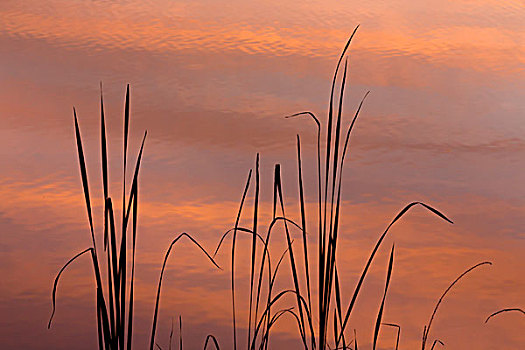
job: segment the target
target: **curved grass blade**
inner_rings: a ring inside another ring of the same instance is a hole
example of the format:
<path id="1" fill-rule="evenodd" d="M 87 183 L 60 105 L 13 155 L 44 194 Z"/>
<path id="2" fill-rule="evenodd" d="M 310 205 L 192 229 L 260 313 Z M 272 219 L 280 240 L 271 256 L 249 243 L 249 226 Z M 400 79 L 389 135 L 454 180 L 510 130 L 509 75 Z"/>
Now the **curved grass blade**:
<path id="1" fill-rule="evenodd" d="M 434 350 L 435 345 L 438 343 L 442 345 L 443 347 L 444 345 L 445 344 L 441 341 L 437 339 L 433 342 L 432 348 L 431 346 L 431 350 Z"/>
<path id="2" fill-rule="evenodd" d="M 392 226 L 402 217 L 413 207 L 417 205 L 420 205 L 444 220 L 450 223 L 454 223 L 443 214 L 437 210 L 421 202 L 412 202 L 403 208 L 397 215 L 390 223 L 385 230 L 376 243 L 376 244 L 371 253 L 367 262 L 354 291 L 352 298 L 344 318 L 342 333 L 345 328 L 356 301 L 358 295 L 363 282 L 368 272 L 368 270 L 381 244 Z"/>
<path id="3" fill-rule="evenodd" d="M 257 288 L 255 310 L 255 319 L 257 320 L 258 316 L 259 306 L 263 276 L 264 268 L 267 255 L 268 257 L 268 276 L 271 276 L 271 263 L 269 257 L 270 257 L 268 248 L 272 231 L 274 227 L 278 221 L 284 221 L 289 223 L 301 230 L 302 229 L 298 224 L 291 220 L 284 217 L 274 217 L 272 221 L 269 225 L 267 230 L 266 239 L 264 245 L 264 250 L 265 254 L 263 254 L 261 263 L 259 273 Z M 268 298 L 270 298 L 271 286 L 270 280 L 269 283 Z M 253 339 L 251 349 L 253 350 L 255 345 L 255 339 Z M 267 303 L 269 303 L 269 299 Z"/>
<path id="4" fill-rule="evenodd" d="M 400 337 L 401 327 L 399 325 L 391 323 L 382 323 L 382 325 L 393 327 L 397 329 L 397 333 L 396 342 L 395 350 L 398 350 L 399 343 Z"/>
<path id="5" fill-rule="evenodd" d="M 204 348 L 202 349 L 206 350 L 210 339 L 211 339 L 214 345 L 217 350 L 220 350 L 219 344 L 217 340 L 214 335 L 209 334 L 206 338 L 204 346 Z"/>
<path id="6" fill-rule="evenodd" d="M 52 320 L 54 316 L 56 308 L 56 292 L 59 280 L 62 273 L 67 267 L 68 266 L 79 257 L 85 253 L 94 249 L 90 247 L 84 250 L 77 254 L 68 261 L 59 271 L 55 279 L 52 292 L 52 311 L 48 324 L 48 330 L 51 326 Z"/>
<path id="7" fill-rule="evenodd" d="M 269 263 L 269 275 L 271 276 L 268 293 L 270 296 L 274 284 L 277 273 L 282 262 L 288 250 L 288 247 L 282 254 L 274 270 L 273 271 L 273 275 L 271 272 L 271 268 L 269 252 L 267 252 L 268 259 Z M 255 344 L 257 334 L 254 334 L 254 336 L 253 340 L 250 340 L 249 345 L 251 342 L 253 348 Z M 260 348 L 263 348 L 264 342 L 264 338 L 261 344 Z"/>
<path id="8" fill-rule="evenodd" d="M 271 279 L 270 286 L 273 287 L 277 273 L 282 262 L 285 256 L 289 249 L 290 248 L 286 248 L 284 252 L 282 253 L 280 258 L 273 272 Z M 293 240 L 292 243 L 293 245 Z"/>
<path id="9" fill-rule="evenodd" d="M 281 310 L 272 316 L 270 323 L 270 325 L 272 325 L 281 317 L 286 313 L 291 313 L 295 318 L 298 324 L 300 322 L 298 317 L 296 313 L 294 312 L 293 311 L 294 308 L 292 307 L 290 308 Z M 267 335 L 270 333 L 268 332 L 265 334 Z M 268 338 L 267 336 L 264 337 Z"/>
<path id="10" fill-rule="evenodd" d="M 165 255 L 158 283 L 156 299 L 154 315 L 153 319 L 151 336 L 150 343 L 150 350 L 152 350 L 154 346 L 159 306 L 162 281 L 167 261 L 174 245 L 183 237 L 187 238 L 204 253 L 209 260 L 218 268 L 221 269 L 220 267 L 202 246 L 190 235 L 186 233 L 182 233 L 174 239 L 171 243 Z"/>
<path id="11" fill-rule="evenodd" d="M 311 322 L 312 318 L 309 309 L 308 311 L 308 306 L 305 300 L 301 295 L 297 295 L 297 291 L 290 289 L 284 290 L 280 292 L 268 302 L 257 325 L 257 326 L 254 330 L 254 336 L 252 342 L 251 349 L 255 348 L 255 342 L 258 333 L 261 327 L 268 316 L 268 310 L 270 310 L 271 306 L 285 296 L 289 294 L 295 294 L 300 301 L 307 315 L 307 319 L 310 323 L 309 324 L 310 329 L 313 335 L 313 326 Z"/>
<path id="12" fill-rule="evenodd" d="M 249 233 L 256 236 L 264 244 L 265 242 L 262 236 L 259 234 L 254 233 L 253 230 L 242 227 L 238 227 L 236 228 L 232 228 L 226 231 L 222 236 L 213 255 L 211 256 L 215 257 L 218 253 L 225 239 L 227 238 L 228 234 L 232 233 L 235 230 L 239 231 L 237 232 Z"/>
<path id="13" fill-rule="evenodd" d="M 492 265 L 492 262 L 486 261 L 477 264 L 471 267 L 464 272 L 460 275 L 452 282 L 441 296 L 436 304 L 431 316 L 429 322 L 426 326 L 426 331 L 424 331 L 422 346 L 422 350 L 424 350 L 426 342 L 428 338 L 429 331 L 437 311 L 444 298 L 454 285 L 458 282 L 466 275 L 473 270 L 481 266 L 486 265 Z"/>
<path id="14" fill-rule="evenodd" d="M 485 323 L 486 323 L 492 318 L 502 313 L 509 312 L 519 312 L 524 315 L 525 315 L 525 311 L 519 308 L 504 308 L 506 309 L 502 309 L 496 312 L 495 312 L 486 318 Z"/>
<path id="15" fill-rule="evenodd" d="M 267 346 L 267 345 L 269 341 L 269 336 L 271 327 L 284 315 L 288 313 L 289 314 L 293 317 L 299 328 L 301 327 L 300 320 L 298 316 L 293 310 L 293 308 L 287 308 L 289 309 L 284 309 L 279 311 L 275 314 L 274 314 L 270 320 L 269 324 L 269 328 L 266 330 L 262 340 L 264 345 Z"/>

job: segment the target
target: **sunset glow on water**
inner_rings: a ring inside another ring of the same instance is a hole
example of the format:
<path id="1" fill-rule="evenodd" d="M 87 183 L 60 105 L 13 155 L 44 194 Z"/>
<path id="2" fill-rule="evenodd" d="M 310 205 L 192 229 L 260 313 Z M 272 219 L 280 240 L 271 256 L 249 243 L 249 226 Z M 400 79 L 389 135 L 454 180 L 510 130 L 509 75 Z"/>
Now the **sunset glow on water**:
<path id="1" fill-rule="evenodd" d="M 384 287 L 390 248 L 395 242 L 395 262 L 382 321 L 402 325 L 399 349 L 420 349 L 422 332 L 440 295 L 459 274 L 481 261 L 491 261 L 494 265 L 481 267 L 459 282 L 442 303 L 433 324 L 429 342 L 440 339 L 448 349 L 519 349 L 525 347 L 525 317 L 516 312 L 501 315 L 484 324 L 488 315 L 504 307 L 525 308 L 525 95 L 525 6 L 522 1 L 302 1 L 127 1 L 7 0 L 0 2 L 0 303 L 0 349 L 93 349 L 97 347 L 96 298 L 92 267 L 87 255 L 74 262 L 64 273 L 57 291 L 57 308 L 52 328 L 48 330 L 53 282 L 58 270 L 74 255 L 92 245 L 85 208 L 76 149 L 72 106 L 77 109 L 91 189 L 97 245 L 102 247 L 103 199 L 100 163 L 100 81 L 103 85 L 108 139 L 110 190 L 116 208 L 122 208 L 122 123 L 126 84 L 130 83 L 131 110 L 127 185 L 130 179 L 144 130 L 148 131 L 141 168 L 135 290 L 134 349 L 148 348 L 159 271 L 168 245 L 181 232 L 191 233 L 208 251 L 214 251 L 224 231 L 233 228 L 249 169 L 254 169 L 257 152 L 261 160 L 260 230 L 265 230 L 271 220 L 274 164 L 281 163 L 287 216 L 300 223 L 297 177 L 296 134 L 301 134 L 306 207 L 309 228 L 317 224 L 316 128 L 308 118 L 284 119 L 287 115 L 310 110 L 326 123 L 332 76 L 340 54 L 355 26 L 360 25 L 350 47 L 343 114 L 345 128 L 365 93 L 370 90 L 352 135 L 342 182 L 342 205 L 337 262 L 344 306 L 348 304 L 362 269 L 379 235 L 406 204 L 419 200 L 439 209 L 454 221 L 454 226 L 416 207 L 394 225 L 372 265 L 347 327 L 350 340 L 355 328 L 360 348 L 371 349 L 375 322 Z M 207 334 L 214 334 L 224 350 L 233 348 L 230 277 L 231 241 L 227 239 L 216 258 L 220 271 L 186 241 L 174 247 L 164 278 L 156 341 L 167 350 L 172 319 L 178 344 L 178 316 L 182 315 L 184 348 L 202 349 Z M 246 348 L 251 237 L 239 233 L 236 262 L 238 348 Z M 283 317 L 272 332 L 269 349 L 303 348 L 293 318 Z M 283 230 L 277 230 L 270 246 L 273 265 L 287 246 Z M 383 327 L 377 349 L 394 349 L 396 336 L 395 329 Z M 251 228 L 254 195 L 251 187 L 240 225 Z M 276 287 L 292 288 L 289 260 L 285 259 Z M 300 230 L 291 229 L 295 249 L 302 260 Z M 318 250 L 315 231 L 309 238 L 313 254 Z M 289 298 L 281 307 L 295 306 Z"/>

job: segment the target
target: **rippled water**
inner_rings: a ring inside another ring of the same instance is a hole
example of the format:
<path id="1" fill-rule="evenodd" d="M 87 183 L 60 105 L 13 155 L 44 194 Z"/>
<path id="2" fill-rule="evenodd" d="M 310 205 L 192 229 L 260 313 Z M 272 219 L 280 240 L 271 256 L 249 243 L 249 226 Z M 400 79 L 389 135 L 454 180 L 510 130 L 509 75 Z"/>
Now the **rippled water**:
<path id="1" fill-rule="evenodd" d="M 285 115 L 308 109 L 325 119 L 332 73 L 338 56 L 355 25 L 361 24 L 350 50 L 345 121 L 349 121 L 362 95 L 371 90 L 351 143 L 350 161 L 345 169 L 341 251 L 343 290 L 350 293 L 369 249 L 390 218 L 408 201 L 421 200 L 434 204 L 453 218 L 456 224 L 449 227 L 417 211 L 396 228 L 388 244 L 396 241 L 397 255 L 385 319 L 403 325 L 401 347 L 415 348 L 434 303 L 449 282 L 467 267 L 486 259 L 494 261 L 492 268 L 475 273 L 452 293 L 440 310 L 432 332 L 450 348 L 515 349 L 525 345 L 524 318 L 509 314 L 484 326 L 485 316 L 502 307 L 523 307 L 524 278 L 525 148 L 525 24 L 525 6 L 522 1 L 344 1 L 263 2 L 219 1 L 5 1 L 0 2 L 0 243 L 0 346 L 7 349 L 90 349 L 97 345 L 91 272 L 87 260 L 72 266 L 60 285 L 56 320 L 52 330 L 47 330 L 52 282 L 59 267 L 70 257 L 90 244 L 74 145 L 72 106 L 76 106 L 82 130 L 92 186 L 99 187 L 98 146 L 99 81 L 103 86 L 109 132 L 112 190 L 120 198 L 122 112 L 125 84 L 131 83 L 131 152 L 135 155 L 143 129 L 148 130 L 142 181 L 137 276 L 136 349 L 145 347 L 153 308 L 154 291 L 163 253 L 176 232 L 194 232 L 207 248 L 216 245 L 222 231 L 232 226 L 247 172 L 253 165 L 256 152 L 261 152 L 263 205 L 270 209 L 272 164 L 281 162 L 290 212 L 296 213 L 295 133 L 302 134 L 308 206 L 315 217 L 315 129 L 307 121 L 283 119 Z M 207 333 L 215 333 L 226 349 L 231 343 L 228 270 L 215 272 L 190 250 L 180 249 L 170 263 L 161 306 L 158 343 L 167 347 L 171 318 L 183 314 L 185 343 L 188 348 L 200 347 Z M 377 261 L 350 327 L 357 329 L 362 347 L 367 347 L 380 297 L 387 257 L 386 249 Z M 293 322 L 286 320 L 275 334 L 273 348 L 299 347 Z M 390 349 L 395 334 L 385 329 L 380 345 Z M 95 225 L 100 232 L 100 204 L 95 209 Z M 219 257 L 220 265 L 229 266 L 227 253 Z M 93 188 L 95 199 L 100 199 L 100 190 Z M 240 267 L 247 257 L 240 253 Z"/>

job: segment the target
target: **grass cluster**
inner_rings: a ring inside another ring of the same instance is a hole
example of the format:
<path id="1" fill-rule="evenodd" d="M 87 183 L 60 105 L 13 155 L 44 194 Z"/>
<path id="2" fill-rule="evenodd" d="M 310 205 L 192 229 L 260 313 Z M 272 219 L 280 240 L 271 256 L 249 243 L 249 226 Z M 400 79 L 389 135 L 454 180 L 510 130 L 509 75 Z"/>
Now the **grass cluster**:
<path id="1" fill-rule="evenodd" d="M 162 283 L 167 261 L 174 245 L 183 238 L 189 239 L 216 267 L 215 257 L 227 237 L 231 237 L 231 290 L 233 346 L 235 350 L 243 344 L 250 350 L 265 350 L 269 348 L 271 331 L 283 316 L 290 316 L 297 325 L 299 338 L 304 349 L 358 349 L 358 342 L 355 329 L 348 329 L 349 321 L 370 268 L 391 227 L 413 208 L 419 206 L 448 223 L 453 222 L 432 206 L 419 202 L 411 202 L 401 209 L 378 238 L 359 276 L 353 293 L 348 296 L 342 293 L 337 261 L 341 211 L 341 187 L 345 159 L 348 153 L 350 138 L 368 92 L 363 97 L 349 125 L 344 127 L 342 117 L 347 68 L 346 54 L 356 32 L 356 28 L 345 45 L 337 63 L 332 82 L 326 124 L 310 112 L 301 112 L 288 117 L 308 117 L 315 123 L 317 130 L 317 191 L 316 219 L 310 220 L 306 213 L 300 138 L 297 134 L 298 202 L 300 220 L 292 220 L 286 215 L 280 165 L 276 164 L 274 169 L 272 219 L 265 230 L 261 230 L 259 202 L 260 187 L 259 154 L 254 169 L 249 171 L 234 226 L 222 236 L 214 254 L 210 254 L 190 235 L 182 233 L 173 240 L 167 251 L 161 268 L 152 320 L 149 349 L 161 348 L 155 341 Z M 77 116 L 74 111 L 75 131 L 82 183 L 92 239 L 92 246 L 77 254 L 62 267 L 55 280 L 52 295 L 53 309 L 49 327 L 55 311 L 55 298 L 58 282 L 67 266 L 84 254 L 90 254 L 95 276 L 98 339 L 99 349 L 131 349 L 133 330 L 133 303 L 138 206 L 139 173 L 146 132 L 143 139 L 134 169 L 133 177 L 128 196 L 126 196 L 126 178 L 129 119 L 129 85 L 125 97 L 124 119 L 122 223 L 117 233 L 112 200 L 108 192 L 108 172 L 105 123 L 102 93 L 100 118 L 101 135 L 101 156 L 104 202 L 104 250 L 97 250 L 94 231 L 88 180 Z M 238 234 L 251 235 L 247 335 L 247 341 L 240 341 L 235 278 L 237 239 Z M 383 322 L 383 314 L 395 260 L 395 248 L 391 246 L 382 298 L 375 319 L 372 348 L 377 349 L 381 327 L 393 327 L 397 329 L 396 350 L 399 345 L 401 327 L 397 324 Z M 452 288 L 468 273 L 491 262 L 482 262 L 468 269 L 452 282 L 439 299 L 422 333 L 421 350 L 432 349 L 442 342 L 438 339 L 431 340 L 430 331 L 440 304 Z M 286 249 L 273 267 L 270 255 L 270 239 L 277 226 L 284 235 Z M 252 227 L 244 227 L 239 224 L 250 188 L 253 188 Z M 289 270 L 293 284 L 287 289 L 276 289 L 278 270 L 286 265 Z M 211 334 L 204 341 L 204 350 L 213 346 L 219 350 L 219 341 Z M 294 246 L 291 232 L 292 228 L 300 231 L 300 246 Z M 101 266 L 107 266 L 106 282 L 102 280 Z M 487 320 L 501 312 L 522 310 L 518 309 L 504 309 L 490 316 Z M 288 307 L 280 307 L 286 297 Z M 184 346 L 180 335 L 180 349 Z M 315 227 L 306 227 L 314 221 Z M 317 274 L 312 273 L 314 263 Z M 312 243 L 312 235 L 318 239 Z M 169 347 L 173 336 L 173 324 Z M 180 318 L 180 333 L 183 324 Z M 128 239 L 132 248 L 128 250 Z"/>

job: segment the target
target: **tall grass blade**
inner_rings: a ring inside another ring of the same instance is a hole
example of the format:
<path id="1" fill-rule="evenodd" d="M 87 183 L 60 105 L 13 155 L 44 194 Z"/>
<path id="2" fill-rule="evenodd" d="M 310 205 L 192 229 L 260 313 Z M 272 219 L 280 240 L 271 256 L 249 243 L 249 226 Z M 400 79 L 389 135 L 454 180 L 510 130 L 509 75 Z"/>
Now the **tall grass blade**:
<path id="1" fill-rule="evenodd" d="M 107 311 L 102 290 L 102 282 L 99 269 L 97 254 L 96 243 L 94 234 L 92 214 L 87 173 L 80 132 L 75 108 L 73 108 L 74 116 L 76 141 L 83 188 L 85 201 L 93 244 L 93 248 L 91 252 L 97 288 L 97 319 L 103 332 L 103 339 L 105 344 L 110 343 L 111 336 L 107 319 Z"/>
<path id="2" fill-rule="evenodd" d="M 179 349 L 182 350 L 183 350 L 183 345 L 182 328 L 182 318 L 180 314 L 179 316 Z"/>
<path id="3" fill-rule="evenodd" d="M 304 196 L 303 179 L 302 172 L 301 149 L 300 135 L 297 135 L 297 148 L 298 170 L 299 199 L 300 203 L 301 220 L 302 230 L 304 262 L 305 268 L 305 273 L 307 288 L 307 297 L 309 309 L 311 310 L 311 295 L 310 278 L 310 274 L 308 254 L 308 247 L 306 233 L 307 232 L 305 207 Z M 316 338 L 312 336 L 312 342 Z"/>
<path id="4" fill-rule="evenodd" d="M 292 273 L 293 281 L 297 296 L 300 296 L 301 294 L 296 265 L 289 231 L 288 226 L 286 221 L 284 221 L 284 225 L 286 236 L 287 243 L 289 248 L 288 250 L 290 261 L 290 265 Z M 276 163 L 275 170 L 275 186 L 278 196 L 282 214 L 286 218 L 282 189 L 282 185 L 280 169 L 280 165 Z M 301 322 L 300 324 L 302 332 L 301 337 L 306 350 L 308 348 L 304 327 L 305 326 L 302 305 L 300 302 L 299 298 L 297 298 L 298 309 Z"/>
<path id="5" fill-rule="evenodd" d="M 341 290 L 339 280 L 338 272 L 337 267 L 337 263 L 334 267 L 335 271 L 335 293 L 336 307 L 333 311 L 337 310 L 338 318 L 333 320 L 339 323 L 339 326 L 342 330 L 342 315 Z M 344 333 L 341 333 L 341 340 L 338 336 L 340 332 L 335 332 L 334 334 L 336 347 L 336 349 L 338 345 L 342 340 L 343 348 L 344 350 L 346 347 L 346 342 L 345 338 Z"/>
<path id="6" fill-rule="evenodd" d="M 238 349 L 237 348 L 237 340 L 236 321 L 235 298 L 235 276 L 234 272 L 235 264 L 235 250 L 237 229 L 239 224 L 240 218 L 242 211 L 247 192 L 249 188 L 252 172 L 252 170 L 250 169 L 240 204 L 235 223 L 234 228 L 232 242 L 231 267 L 231 284 L 232 306 L 233 334 L 233 340 L 234 350 Z"/>
<path id="7" fill-rule="evenodd" d="M 337 117 L 336 125 L 335 129 L 334 152 L 333 158 L 332 183 L 331 203 L 330 222 L 330 230 L 332 230 L 333 220 L 334 199 L 335 193 L 337 174 L 339 148 L 341 129 L 342 112 L 344 92 L 347 73 L 347 67 L 348 59 L 345 60 L 344 70 L 340 87 L 339 101 Z M 330 232 L 330 236 L 333 234 Z"/>
<path id="8" fill-rule="evenodd" d="M 100 82 L 100 117 L 101 139 L 101 153 L 102 175 L 103 184 L 104 204 L 108 196 L 108 181 L 107 158 L 107 151 L 106 132 L 104 110 L 103 97 L 102 82 Z M 105 221 L 104 230 L 104 249 L 108 248 L 107 247 L 108 241 L 108 230 L 107 224 Z"/>
<path id="9" fill-rule="evenodd" d="M 92 213 L 90 199 L 89 189 L 84 155 L 80 132 L 77 117 L 75 108 L 73 108 L 74 116 L 75 130 L 77 149 L 81 174 L 82 184 L 84 193 L 85 201 L 88 217 L 94 250 L 96 251 L 96 245 L 94 233 Z"/>
<path id="10" fill-rule="evenodd" d="M 126 90 L 124 112 L 123 139 L 123 178 L 122 180 L 123 184 L 122 191 L 122 218 L 121 239 L 119 265 L 119 270 L 120 308 L 120 317 L 122 324 L 118 326 L 119 331 L 118 338 L 119 338 L 120 350 L 124 350 L 124 331 L 125 327 L 124 322 L 125 318 L 126 296 L 127 264 L 126 260 L 127 254 L 127 224 L 125 216 L 126 190 L 126 179 L 127 157 L 127 150 L 128 144 L 130 104 L 129 84 L 127 84 Z"/>
<path id="11" fill-rule="evenodd" d="M 109 249 L 107 249 L 107 265 L 108 273 L 107 277 L 108 283 L 109 307 L 110 315 L 110 321 L 112 333 L 112 341 L 117 342 L 119 338 L 114 336 L 117 334 L 117 327 L 120 323 L 119 305 L 117 301 L 119 299 L 118 292 L 114 289 L 118 279 L 118 271 L 116 251 L 116 241 L 113 209 L 111 199 L 107 197 L 106 198 L 104 206 L 105 210 L 104 223 L 104 230 L 109 237 Z M 117 347 L 116 342 L 112 346 Z"/>
<path id="12" fill-rule="evenodd" d="M 171 323 L 171 327 L 169 341 L 169 350 L 173 349 L 172 348 L 172 344 L 173 332 L 174 323 L 173 322 L 173 316 L 171 320 L 172 321 Z"/>
<path id="13" fill-rule="evenodd" d="M 130 197 L 130 202 L 128 205 L 128 211 L 126 215 L 126 222 L 129 215 L 131 201 L 133 201 L 132 231 L 132 252 L 131 273 L 130 288 L 128 312 L 128 321 L 127 344 L 127 349 L 131 350 L 133 321 L 134 290 L 135 261 L 136 249 L 137 218 L 138 216 L 138 180 L 139 172 L 143 151 L 145 141 L 147 135 L 147 131 L 145 131 L 136 163 L 135 170 L 132 182 L 132 187 Z"/>
<path id="14" fill-rule="evenodd" d="M 379 335 L 380 327 L 382 319 L 386 297 L 390 282 L 393 267 L 394 255 L 394 245 L 392 245 L 392 248 L 389 261 L 386 280 L 385 287 L 380 307 L 378 313 L 374 332 L 373 349 L 374 350 L 376 349 L 378 336 Z"/>
<path id="15" fill-rule="evenodd" d="M 341 183 L 341 175 L 348 146 L 350 136 L 353 129 L 356 121 L 362 108 L 362 106 L 367 96 L 369 95 L 370 91 L 367 91 L 361 101 L 358 107 L 350 125 L 347 130 L 346 136 L 344 144 L 343 149 L 341 160 L 340 174 L 339 178 Z"/>
<path id="16" fill-rule="evenodd" d="M 102 325 L 103 337 L 106 350 L 107 349 L 111 349 L 113 342 L 113 336 L 111 333 L 106 305 L 101 287 L 97 287 L 97 302 L 98 316 L 100 319 L 100 324 Z M 95 257 L 92 252 L 92 258 L 95 263 Z"/>
<path id="17" fill-rule="evenodd" d="M 118 269 L 116 259 L 116 246 L 114 224 L 112 226 L 112 231 L 110 232 L 110 221 L 114 220 L 112 208 L 110 213 L 108 205 L 111 205 L 111 201 L 109 200 L 108 177 L 107 141 L 104 108 L 102 82 L 100 82 L 100 127 L 101 149 L 102 180 L 103 184 L 104 206 L 104 250 L 107 250 L 107 263 L 108 275 L 107 279 L 108 285 L 108 295 L 111 332 L 111 344 L 112 348 L 117 348 L 118 337 L 115 336 L 120 323 L 118 288 Z M 107 249 L 109 243 L 111 249 Z"/>
<path id="18" fill-rule="evenodd" d="M 329 298 L 327 299 L 325 286 L 327 281 L 326 270 L 328 267 L 327 265 L 330 259 L 326 256 L 327 252 L 326 241 L 326 229 L 328 194 L 329 190 L 328 186 L 328 182 L 330 170 L 333 114 L 333 104 L 335 89 L 335 85 L 339 69 L 342 61 L 357 30 L 359 26 L 357 26 L 352 33 L 343 50 L 337 64 L 334 74 L 331 87 L 329 106 L 326 145 L 325 168 L 325 172 L 324 183 L 325 187 L 324 196 L 324 202 L 323 225 L 321 241 L 321 249 L 322 253 L 319 260 L 319 304 L 320 332 L 319 336 L 320 340 L 320 348 L 323 349 L 326 347 L 327 323 L 329 308 Z"/>
<path id="19" fill-rule="evenodd" d="M 98 340 L 99 350 L 104 350 L 103 330 L 102 325 L 102 321 L 100 315 L 100 309 L 97 302 L 97 336 Z"/>
<path id="20" fill-rule="evenodd" d="M 351 132 L 359 115 L 362 106 L 365 99 L 368 94 L 368 91 L 361 101 L 352 121 L 348 128 L 342 152 L 340 163 L 337 190 L 337 196 L 335 208 L 335 217 L 330 226 L 332 231 L 330 237 L 330 246 L 329 244 L 330 251 L 327 258 L 327 260 L 331 263 L 327 270 L 330 271 L 329 275 L 329 279 L 327 283 L 327 287 L 331 288 L 332 284 L 331 280 L 334 269 L 336 274 L 337 272 L 335 268 L 336 246 L 338 237 L 339 225 L 340 202 L 341 198 L 342 176 L 343 176 L 344 162 Z M 341 323 L 341 329 L 342 331 L 340 335 L 343 339 L 343 344 L 345 343 L 344 338 L 344 328 Z M 331 292 L 328 290 L 328 297 L 324 300 L 329 300 Z M 334 164 L 334 182 L 336 178 L 335 173 L 336 168 Z M 336 284 L 336 293 L 339 293 L 339 288 Z M 336 343 L 339 343 L 340 338 L 337 339 Z M 341 316 L 341 310 L 339 310 L 340 318 Z M 342 83 L 342 90 L 344 86 Z M 345 74 L 346 72 L 346 66 L 345 68 Z M 338 305 L 339 309 L 340 305 Z M 337 302 L 337 295 L 336 300 Z"/>
<path id="21" fill-rule="evenodd" d="M 318 118 L 311 112 L 305 111 L 306 112 L 301 112 L 285 117 L 286 118 L 290 118 L 304 115 L 309 116 L 313 119 L 317 126 L 317 163 L 318 205 L 318 256 L 319 264 L 318 268 L 319 270 L 319 289 L 320 293 L 322 283 L 321 278 L 321 274 L 322 266 L 321 261 L 324 261 L 323 253 L 322 236 L 322 202 L 321 161 L 321 150 L 320 146 L 321 140 L 321 125 Z M 315 348 L 315 337 L 314 335 L 312 347 Z M 309 304 L 310 310 L 312 310 L 311 305 L 310 296 L 309 298 Z M 310 287 L 308 287 L 308 291 L 310 292 Z M 309 271 L 307 275 L 309 277 Z"/>
<path id="22" fill-rule="evenodd" d="M 342 78 L 340 90 L 339 106 L 337 116 L 335 131 L 334 150 L 332 172 L 332 186 L 330 206 L 330 217 L 328 245 L 328 250 L 326 260 L 327 265 L 325 274 L 324 297 L 325 311 L 324 316 L 327 318 L 323 321 L 328 323 L 328 318 L 330 303 L 334 270 L 337 238 L 338 222 L 338 216 L 336 213 L 336 223 L 334 223 L 334 204 L 335 188 L 337 176 L 337 170 L 340 138 L 341 128 L 342 110 L 344 91 L 347 72 L 347 60 L 345 60 L 344 72 Z M 340 188 L 338 192 L 340 193 Z"/>
<path id="23" fill-rule="evenodd" d="M 123 213 L 124 211 L 125 200 L 126 178 L 127 153 L 128 144 L 129 124 L 129 109 L 130 103 L 129 84 L 127 84 L 126 91 L 125 99 L 124 116 L 123 142 Z"/>
<path id="24" fill-rule="evenodd" d="M 335 85 L 340 66 L 343 59 L 357 30 L 359 28 L 359 24 L 353 31 L 344 48 L 337 63 L 332 82 L 330 96 L 328 118 L 327 134 L 326 147 L 326 156 L 325 160 L 326 164 L 325 171 L 325 196 L 324 200 L 325 204 L 324 220 L 325 224 L 324 226 L 326 230 L 326 207 L 328 187 L 328 181 L 330 164 L 331 154 L 331 138 L 332 134 L 333 112 L 333 102 L 335 90 Z"/>
<path id="25" fill-rule="evenodd" d="M 352 121 L 347 130 L 345 141 L 343 146 L 341 159 L 340 162 L 337 189 L 337 196 L 335 208 L 335 217 L 332 224 L 332 217 L 330 226 L 332 231 L 330 235 L 330 246 L 329 244 L 330 251 L 327 260 L 331 264 L 326 271 L 330 271 L 327 286 L 332 286 L 331 277 L 335 271 L 337 275 L 337 271 L 335 267 L 336 246 L 338 237 L 341 193 L 342 179 L 344 166 L 344 162 L 348 146 L 350 135 L 353 129 L 365 99 L 369 92 L 367 92 L 361 101 Z M 344 348 L 345 344 L 344 334 L 341 319 L 341 327 L 342 331 L 339 338 L 335 341 L 337 345 L 342 338 Z M 336 296 L 336 302 L 338 302 L 337 306 L 339 309 L 340 320 L 342 317 L 340 307 L 340 296 Z M 336 281 L 336 293 L 340 293 L 337 280 Z M 336 179 L 335 175 L 336 165 L 335 158 L 334 160 L 334 180 Z M 344 81 L 341 87 L 342 92 L 345 85 L 344 85 Z M 330 288 L 327 293 L 331 294 Z M 329 294 L 328 296 L 325 300 L 329 300 Z M 345 67 L 345 77 L 346 75 L 346 65 Z M 342 103 L 341 99 L 340 103 Z M 332 207 L 333 209 L 333 202 Z"/>
<path id="26" fill-rule="evenodd" d="M 254 276 L 256 260 L 256 247 L 258 215 L 259 195 L 260 180 L 259 167 L 259 154 L 258 152 L 256 157 L 255 178 L 255 195 L 254 202 L 253 225 L 253 233 L 251 253 L 251 258 L 250 285 L 249 306 L 248 329 L 248 337 L 247 344 L 251 344 L 251 332 L 252 312 L 254 280 Z"/>

